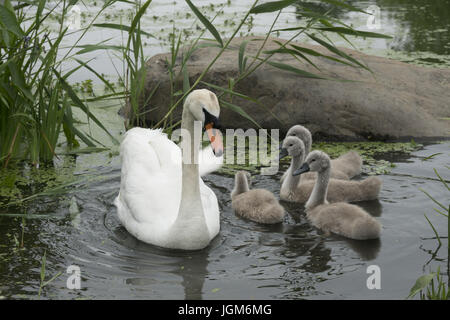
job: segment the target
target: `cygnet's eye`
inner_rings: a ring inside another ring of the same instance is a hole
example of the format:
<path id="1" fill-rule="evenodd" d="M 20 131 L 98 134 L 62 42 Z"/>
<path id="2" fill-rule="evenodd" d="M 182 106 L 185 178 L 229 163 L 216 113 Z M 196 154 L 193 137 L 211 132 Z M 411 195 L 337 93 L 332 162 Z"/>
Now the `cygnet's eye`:
<path id="1" fill-rule="evenodd" d="M 311 161 L 312 162 L 314 162 L 316 159 L 313 158 Z"/>
<path id="2" fill-rule="evenodd" d="M 292 136 L 296 136 L 295 132 L 294 134 L 293 132 Z"/>
<path id="3" fill-rule="evenodd" d="M 290 147 L 294 145 L 292 144 L 289 145 Z"/>

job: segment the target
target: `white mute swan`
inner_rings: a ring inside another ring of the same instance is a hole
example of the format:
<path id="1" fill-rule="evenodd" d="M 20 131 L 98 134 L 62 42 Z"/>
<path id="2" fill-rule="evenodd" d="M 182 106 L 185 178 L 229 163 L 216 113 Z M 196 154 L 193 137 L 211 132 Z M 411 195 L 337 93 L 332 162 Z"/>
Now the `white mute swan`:
<path id="1" fill-rule="evenodd" d="M 305 150 L 304 143 L 297 137 L 290 136 L 284 139 L 280 153 L 281 158 L 288 155 L 292 156 L 290 168 L 286 171 L 288 174 L 282 182 L 280 193 L 280 199 L 287 201 L 301 203 L 306 203 L 311 194 L 315 183 L 315 179 L 304 179 L 302 176 L 294 174 L 295 170 L 298 170 L 303 162 Z M 350 202 L 373 200 L 377 198 L 381 187 L 381 180 L 377 177 L 370 177 L 360 181 L 351 181 L 331 178 L 328 186 L 327 199 L 330 203 L 343 201 Z"/>
<path id="2" fill-rule="evenodd" d="M 314 226 L 326 232 L 332 232 L 350 238 L 358 240 L 376 239 L 380 237 L 381 225 L 378 221 L 360 207 L 344 202 L 340 202 L 329 204 L 326 199 L 327 199 L 328 184 L 330 180 L 330 176 L 331 162 L 329 156 L 325 153 L 317 150 L 310 153 L 301 167 L 292 174 L 296 175 L 311 171 L 318 172 L 318 177 L 310 197 L 305 206 L 307 216 Z"/>
<path id="3" fill-rule="evenodd" d="M 237 215 L 255 222 L 265 224 L 273 224 L 282 222 L 285 214 L 285 211 L 273 194 L 269 191 L 264 189 L 249 189 L 250 179 L 250 173 L 243 171 L 238 171 L 235 175 L 235 186 L 231 194 L 232 202 L 232 207 Z"/>
<path id="4" fill-rule="evenodd" d="M 208 90 L 193 90 L 186 98 L 183 108 L 181 127 L 182 131 L 182 150 L 160 130 L 133 128 L 127 132 L 121 146 L 122 165 L 120 191 L 114 203 L 117 208 L 120 221 L 129 232 L 141 241 L 166 248 L 189 250 L 203 249 L 220 232 L 220 216 L 217 198 L 213 191 L 205 185 L 200 176 L 198 158 L 202 130 L 194 130 L 201 123 L 203 128 L 206 128 L 215 156 L 223 156 L 223 147 L 220 132 L 217 132 L 220 108 L 216 95 Z M 215 166 L 205 165 L 209 171 Z"/>

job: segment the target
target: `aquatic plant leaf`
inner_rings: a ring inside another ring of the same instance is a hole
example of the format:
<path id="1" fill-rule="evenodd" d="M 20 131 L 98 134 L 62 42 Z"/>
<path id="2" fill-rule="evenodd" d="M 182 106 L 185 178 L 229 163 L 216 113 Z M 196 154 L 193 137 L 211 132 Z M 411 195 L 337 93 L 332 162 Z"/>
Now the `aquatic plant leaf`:
<path id="1" fill-rule="evenodd" d="M 290 54 L 294 56 L 299 56 L 310 64 L 318 70 L 320 71 L 320 70 L 313 62 L 300 52 L 292 49 L 286 48 L 280 48 L 278 49 L 265 51 L 262 53 L 269 54 L 273 54 L 277 53 L 284 54 Z"/>
<path id="2" fill-rule="evenodd" d="M 131 27 L 119 24 L 107 23 L 101 23 L 99 24 L 93 24 L 93 26 L 104 28 L 106 28 L 118 30 L 129 32 L 131 32 Z M 154 37 L 153 35 L 144 31 L 140 30 L 139 29 L 140 34 L 146 35 L 147 36 Z M 135 32 L 137 32 L 137 30 L 132 31 Z"/>
<path id="3" fill-rule="evenodd" d="M 142 7 L 140 7 L 133 20 L 130 28 L 129 33 L 132 33 L 136 31 L 140 34 L 144 34 L 143 33 L 140 28 L 136 29 L 137 26 L 140 21 L 141 18 L 144 14 L 149 5 L 151 4 L 152 0 L 147 0 Z"/>
<path id="4" fill-rule="evenodd" d="M 328 79 L 314 74 L 297 68 L 283 63 L 271 61 L 267 61 L 266 63 L 270 64 L 270 65 L 279 69 L 289 71 L 297 74 L 303 77 L 309 78 L 320 79 Z"/>
<path id="5" fill-rule="evenodd" d="M 308 36 L 309 37 L 326 48 L 330 51 L 346 59 L 347 60 L 352 62 L 367 70 L 372 73 L 372 72 L 369 68 L 350 56 L 337 48 L 323 40 L 318 38 L 311 34 L 307 34 Z"/>
<path id="6" fill-rule="evenodd" d="M 220 44 L 222 48 L 223 46 L 223 42 L 219 33 L 217 30 L 209 21 L 199 10 L 190 0 L 185 0 L 188 5 L 194 13 L 202 23 L 210 32 Z"/>
<path id="7" fill-rule="evenodd" d="M 421 161 L 426 161 L 433 158 L 434 157 L 438 155 L 442 154 L 444 153 L 438 152 L 440 153 L 436 153 L 431 155 L 427 157 L 422 159 Z"/>
<path id="8" fill-rule="evenodd" d="M 8 9 L 8 8 L 1 4 L 0 5 L 0 25 L 4 25 L 5 26 L 7 30 L 20 37 L 24 36 L 24 33 L 20 26 L 14 13 Z"/>
<path id="9" fill-rule="evenodd" d="M 226 101 L 222 99 L 220 99 L 220 103 L 222 106 L 222 104 L 231 110 L 239 114 L 245 118 L 249 120 L 253 123 L 259 127 L 261 126 L 242 108 L 236 105 Z"/>
<path id="10" fill-rule="evenodd" d="M 238 57 L 238 61 L 239 71 L 241 75 L 243 73 L 245 69 L 244 56 L 246 45 L 248 44 L 249 40 L 244 40 L 241 44 L 239 50 Z"/>
<path id="11" fill-rule="evenodd" d="M 277 1 L 269 2 L 262 4 L 259 5 L 253 8 L 253 9 L 249 12 L 254 14 L 267 13 L 277 11 L 282 9 L 297 2 L 297 0 L 285 0 L 281 1 Z"/>
<path id="12" fill-rule="evenodd" d="M 73 90 L 71 86 L 64 80 L 56 69 L 53 69 L 53 71 L 60 81 L 61 84 L 64 89 L 68 94 L 74 104 L 86 113 L 87 116 L 91 119 L 106 133 L 107 133 L 110 138 L 114 144 L 118 145 L 119 143 L 118 141 L 104 126 L 89 110 L 85 104 L 81 101 Z"/>
<path id="13" fill-rule="evenodd" d="M 440 237 L 436 230 L 434 226 L 431 222 L 426 215 L 424 215 L 427 221 L 431 227 L 438 241 L 439 245 L 439 247 L 441 246 L 441 242 Z"/>
<path id="14" fill-rule="evenodd" d="M 317 27 L 315 28 L 311 28 L 314 29 L 329 32 L 335 32 L 350 35 L 359 37 L 378 38 L 392 39 L 392 37 L 388 35 L 378 33 L 356 30 L 348 28 L 340 27 Z"/>
<path id="15" fill-rule="evenodd" d="M 110 45 L 101 45 L 99 44 L 95 45 L 90 44 L 86 45 L 80 45 L 75 47 L 78 48 L 83 48 L 83 49 L 75 53 L 79 55 L 95 51 L 100 50 L 122 50 L 123 48 L 122 46 Z"/>
<path id="16" fill-rule="evenodd" d="M 426 288 L 430 283 L 434 277 L 435 275 L 435 273 L 429 273 L 431 274 L 421 276 L 417 279 L 415 284 L 411 289 L 409 294 L 407 298 L 411 298 L 413 297 L 422 290 Z"/>

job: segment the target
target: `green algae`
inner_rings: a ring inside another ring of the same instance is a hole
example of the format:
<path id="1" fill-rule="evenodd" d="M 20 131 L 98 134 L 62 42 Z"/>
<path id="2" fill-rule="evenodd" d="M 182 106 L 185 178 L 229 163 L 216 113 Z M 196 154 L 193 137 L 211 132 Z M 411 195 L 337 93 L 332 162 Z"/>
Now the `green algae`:
<path id="1" fill-rule="evenodd" d="M 363 160 L 363 164 L 362 173 L 369 175 L 375 175 L 388 174 L 395 167 L 394 163 L 382 158 L 389 154 L 389 159 L 393 156 L 407 155 L 421 148 L 423 146 L 413 141 L 407 142 L 395 142 L 391 143 L 381 142 L 321 142 L 312 144 L 312 150 L 317 149 L 325 152 L 333 159 L 349 151 L 353 150 L 359 153 Z M 249 164 L 248 146 L 247 145 L 245 156 L 245 164 L 226 164 L 217 172 L 220 174 L 232 176 L 239 170 L 245 170 L 253 174 L 258 174 L 262 165 L 258 160 L 258 164 Z M 280 164 L 286 166 L 290 163 L 290 156 L 280 160 Z"/>

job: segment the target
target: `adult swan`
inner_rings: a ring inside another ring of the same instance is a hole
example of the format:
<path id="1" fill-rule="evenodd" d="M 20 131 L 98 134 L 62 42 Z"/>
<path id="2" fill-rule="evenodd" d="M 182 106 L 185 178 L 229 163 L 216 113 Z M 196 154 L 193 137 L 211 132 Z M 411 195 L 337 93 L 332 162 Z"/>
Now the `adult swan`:
<path id="1" fill-rule="evenodd" d="M 121 154 L 122 166 L 120 191 L 114 203 L 117 208 L 120 221 L 130 233 L 140 240 L 161 247 L 188 250 L 203 249 L 220 231 L 220 216 L 217 198 L 213 191 L 205 185 L 200 176 L 198 158 L 202 130 L 193 130 L 200 122 L 207 131 L 214 154 L 219 157 L 224 153 L 220 134 L 215 134 L 218 127 L 218 119 L 220 108 L 216 95 L 207 89 L 193 90 L 186 98 L 183 108 L 181 126 L 182 150 L 160 130 L 133 128 L 127 132 L 121 146 Z"/>

